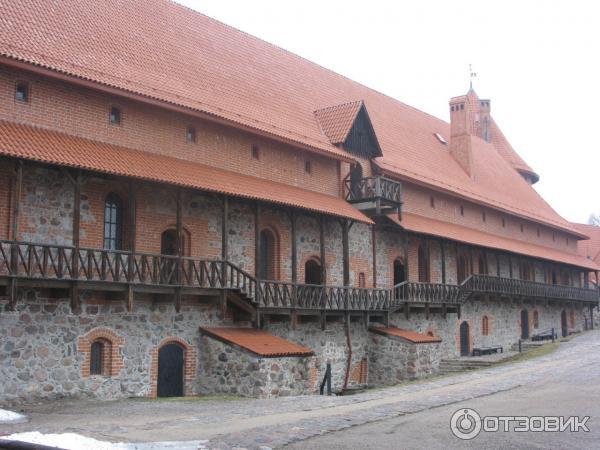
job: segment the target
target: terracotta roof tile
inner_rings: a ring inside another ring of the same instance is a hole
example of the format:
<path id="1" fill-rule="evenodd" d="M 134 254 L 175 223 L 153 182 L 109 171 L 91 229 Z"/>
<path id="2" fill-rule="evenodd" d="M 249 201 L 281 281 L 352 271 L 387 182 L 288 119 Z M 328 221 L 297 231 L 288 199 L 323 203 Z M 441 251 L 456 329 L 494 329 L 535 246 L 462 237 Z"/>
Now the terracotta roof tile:
<path id="1" fill-rule="evenodd" d="M 581 255 L 596 262 L 600 265 L 600 226 L 597 226 L 585 224 L 573 223 L 573 226 L 579 230 L 580 232 L 589 236 L 590 240 L 583 240 L 578 242 L 578 250 Z"/>
<path id="2" fill-rule="evenodd" d="M 539 176 L 523 159 L 513 148 L 504 135 L 494 119 L 492 118 L 490 125 L 490 134 L 492 143 L 496 149 L 510 164 L 514 168 L 518 171 L 524 173 L 531 175 L 538 180 Z"/>
<path id="3" fill-rule="evenodd" d="M 473 178 L 468 177 L 443 144 L 435 138 L 434 133 L 450 137 L 449 124 L 277 47 L 168 0 L 106 0 L 99 2 L 72 0 L 22 0 L 1 2 L 0 7 L 0 56 L 38 66 L 50 70 L 204 113 L 341 157 L 348 154 L 332 145 L 315 119 L 314 111 L 362 99 L 367 108 L 383 154 L 380 165 L 390 173 L 448 191 L 567 230 L 572 229 L 527 183 L 518 181 L 514 170 L 492 145 L 481 145 L 476 154 L 476 166 Z"/>
<path id="4" fill-rule="evenodd" d="M 441 338 L 437 336 L 432 336 L 424 334 L 419 333 L 414 331 L 408 330 L 392 327 L 370 327 L 369 330 L 376 333 L 386 335 L 398 337 L 413 343 L 437 343 L 442 342 Z"/>
<path id="5" fill-rule="evenodd" d="M 212 337 L 225 342 L 239 346 L 257 355 L 267 357 L 309 356 L 313 355 L 313 351 L 307 348 L 261 330 L 246 328 L 207 328 L 201 327 L 200 331 Z"/>
<path id="6" fill-rule="evenodd" d="M 343 199 L 285 184 L 271 181 L 179 159 L 89 140 L 39 128 L 0 120 L 0 155 L 16 157 L 48 163 L 79 168 L 118 175 L 166 183 L 247 198 L 264 200 L 269 202 L 291 206 L 341 217 L 347 217 L 361 222 L 372 223 L 369 219 Z"/>
<path id="7" fill-rule="evenodd" d="M 336 144 L 344 143 L 350 131 L 358 113 L 363 105 L 363 101 L 352 102 L 330 107 L 315 111 L 315 115 L 324 133 L 330 139 L 331 143 Z"/>
<path id="8" fill-rule="evenodd" d="M 577 254 L 567 253 L 553 248 L 536 245 L 528 242 L 516 240 L 484 232 L 479 230 L 410 213 L 404 213 L 400 222 L 396 214 L 389 214 L 388 218 L 411 232 L 442 237 L 461 242 L 515 253 L 559 262 L 593 270 L 600 270 L 600 266 L 592 261 Z"/>

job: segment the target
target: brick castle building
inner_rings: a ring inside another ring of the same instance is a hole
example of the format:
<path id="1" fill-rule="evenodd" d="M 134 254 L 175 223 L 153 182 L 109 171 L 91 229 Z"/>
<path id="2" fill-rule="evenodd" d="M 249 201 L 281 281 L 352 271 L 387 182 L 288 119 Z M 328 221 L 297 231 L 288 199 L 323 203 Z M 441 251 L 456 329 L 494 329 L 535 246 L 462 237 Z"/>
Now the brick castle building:
<path id="1" fill-rule="evenodd" d="M 512 148 L 491 115 L 490 100 L 480 99 L 474 91 L 451 99 L 449 124 L 267 43 L 167 0 L 93 2 L 24 0 L 0 5 L 0 402 L 79 395 L 99 397 L 191 395 L 220 392 L 259 396 L 315 393 L 330 362 L 334 389 L 360 384 L 385 385 L 438 372 L 441 359 L 471 354 L 475 348 L 511 345 L 554 329 L 562 335 L 585 328 L 598 301 L 598 289 L 588 280 L 599 271 L 599 263 L 577 252 L 588 234 L 560 217 L 531 187 L 539 177 Z"/>

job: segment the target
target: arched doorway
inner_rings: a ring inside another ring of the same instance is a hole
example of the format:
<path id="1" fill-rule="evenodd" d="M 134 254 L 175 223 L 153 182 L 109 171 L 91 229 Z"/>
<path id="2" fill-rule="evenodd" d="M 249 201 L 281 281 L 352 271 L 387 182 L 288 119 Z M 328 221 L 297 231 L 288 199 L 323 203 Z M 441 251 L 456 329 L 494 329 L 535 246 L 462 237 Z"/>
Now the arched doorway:
<path id="1" fill-rule="evenodd" d="M 260 248 L 260 257 L 258 271 L 259 278 L 265 280 L 274 280 L 277 278 L 276 267 L 277 243 L 277 238 L 275 234 L 271 229 L 265 228 L 260 233 L 260 240 L 259 244 Z"/>
<path id="2" fill-rule="evenodd" d="M 525 308 L 521 312 L 521 339 L 528 339 L 529 337 L 529 319 L 528 312 Z"/>
<path id="3" fill-rule="evenodd" d="M 361 187 L 363 175 L 363 170 L 361 165 L 357 163 L 351 170 L 350 173 L 351 186 L 352 196 L 355 199 L 363 198 L 364 196 Z"/>
<path id="4" fill-rule="evenodd" d="M 396 258 L 398 259 L 394 260 L 393 267 L 393 285 L 395 286 L 405 281 L 406 281 L 405 268 L 405 267 L 401 258 Z"/>
<path id="5" fill-rule="evenodd" d="M 174 397 L 183 396 L 184 353 L 184 349 L 177 343 L 168 343 L 160 348 L 158 354 L 158 364 L 157 393 L 158 397 Z"/>
<path id="6" fill-rule="evenodd" d="M 322 273 L 321 266 L 317 260 L 313 259 L 308 259 L 305 264 L 305 284 L 318 285 L 322 285 Z"/>
<path id="7" fill-rule="evenodd" d="M 567 337 L 568 335 L 568 328 L 567 313 L 564 309 L 561 313 L 561 327 L 562 337 Z"/>
<path id="8" fill-rule="evenodd" d="M 468 356 L 470 353 L 470 347 L 469 343 L 470 329 L 469 324 L 465 321 L 463 321 L 460 326 L 460 356 Z"/>

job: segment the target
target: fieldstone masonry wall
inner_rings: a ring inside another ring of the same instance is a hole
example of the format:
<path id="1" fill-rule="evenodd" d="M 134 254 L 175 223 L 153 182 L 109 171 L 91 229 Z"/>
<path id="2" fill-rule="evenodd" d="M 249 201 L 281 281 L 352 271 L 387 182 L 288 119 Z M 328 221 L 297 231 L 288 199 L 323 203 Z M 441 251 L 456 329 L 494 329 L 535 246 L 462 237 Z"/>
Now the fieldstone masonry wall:
<path id="1" fill-rule="evenodd" d="M 442 354 L 440 343 L 413 343 L 394 336 L 384 335 L 371 332 L 369 338 L 369 384 L 380 386 L 393 385 L 406 380 L 414 379 L 437 373 Z"/>
<path id="2" fill-rule="evenodd" d="M 198 378 L 199 389 L 200 393 L 218 393 L 259 397 L 284 396 L 312 393 L 315 389 L 314 364 L 314 357 L 289 357 L 263 358 L 219 341 L 211 337 L 205 335 L 201 337 L 200 344 L 203 350 L 200 359 L 201 371 Z"/>

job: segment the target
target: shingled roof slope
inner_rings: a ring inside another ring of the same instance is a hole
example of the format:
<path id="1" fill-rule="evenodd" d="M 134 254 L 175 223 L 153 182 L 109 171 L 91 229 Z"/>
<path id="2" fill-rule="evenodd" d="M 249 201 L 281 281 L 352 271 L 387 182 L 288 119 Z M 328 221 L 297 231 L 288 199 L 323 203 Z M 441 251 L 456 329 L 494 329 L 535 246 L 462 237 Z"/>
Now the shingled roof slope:
<path id="1" fill-rule="evenodd" d="M 600 226 L 597 226 L 586 224 L 573 223 L 573 226 L 582 233 L 587 235 L 591 239 L 587 240 L 578 241 L 578 250 L 579 254 L 600 264 Z"/>
<path id="2" fill-rule="evenodd" d="M 98 142 L 36 127 L 0 120 L 0 156 L 16 157 L 41 162 L 166 183 L 246 198 L 263 200 L 341 217 L 345 217 L 367 223 L 373 222 L 343 199 L 285 184 L 171 157 Z"/>
<path id="3" fill-rule="evenodd" d="M 468 177 L 433 133 L 450 137 L 449 124 L 286 51 L 168 0 L 107 0 L 100 2 L 73 0 L 24 0 L 0 3 L 0 57 L 23 62 L 153 99 L 184 107 L 310 147 L 337 157 L 348 156 L 344 151 L 335 147 L 321 129 L 313 112 L 328 107 L 362 99 L 367 109 L 383 153 L 382 164 L 393 173 L 454 192 L 460 195 L 572 232 L 573 228 L 550 207 L 525 183 L 514 183 L 513 170 L 509 164 L 497 165 L 497 153 L 492 146 L 489 159 L 482 152 L 473 178 Z M 480 171 L 485 166 L 494 168 Z"/>
<path id="4" fill-rule="evenodd" d="M 334 144 L 339 144 L 344 143 L 363 104 L 363 101 L 355 101 L 322 109 L 315 111 L 315 115 L 323 132 L 330 140 Z"/>

